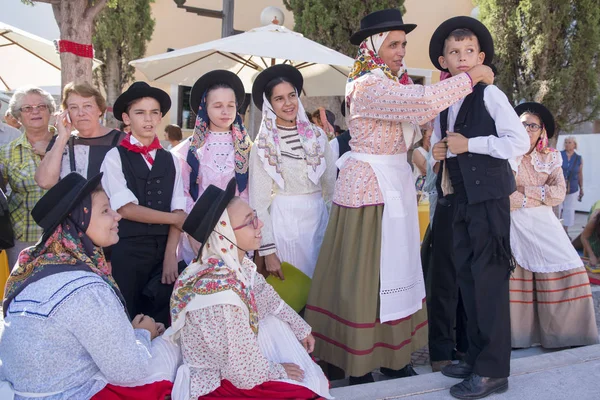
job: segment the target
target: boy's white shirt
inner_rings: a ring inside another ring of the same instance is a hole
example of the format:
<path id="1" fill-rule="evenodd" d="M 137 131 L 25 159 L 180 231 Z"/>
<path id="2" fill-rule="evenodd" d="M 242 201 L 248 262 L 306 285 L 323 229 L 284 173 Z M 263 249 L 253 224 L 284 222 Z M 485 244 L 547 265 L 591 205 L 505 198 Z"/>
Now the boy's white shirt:
<path id="1" fill-rule="evenodd" d="M 529 137 L 519 117 L 514 110 L 507 97 L 500 89 L 493 85 L 488 85 L 484 91 L 484 103 L 487 110 L 494 121 L 498 137 L 493 135 L 470 138 L 468 142 L 468 152 L 488 155 L 496 158 L 509 160 L 511 167 L 516 168 L 513 164 L 515 158 L 528 152 L 530 147 Z M 456 119 L 464 98 L 449 107 L 448 116 L 448 131 L 453 132 Z M 440 115 L 435 118 L 431 143 L 432 147 L 441 140 Z M 446 158 L 457 157 L 448 150 Z M 431 157 L 430 162 L 433 166 L 437 161 Z"/>
<path id="2" fill-rule="evenodd" d="M 139 206 L 139 201 L 132 191 L 127 187 L 127 183 L 123 172 L 120 154 L 117 148 L 112 148 L 106 155 L 100 169 L 104 174 L 102 178 L 102 185 L 109 198 L 112 210 L 117 210 L 130 202 Z M 184 190 L 180 164 L 178 160 L 169 152 L 168 153 L 173 159 L 175 167 L 175 178 L 171 203 L 171 211 L 180 210 L 185 210 L 186 202 L 184 195 Z M 134 145 L 140 143 L 132 134 L 130 142 Z M 157 150 L 153 150 L 148 153 L 155 158 Z M 144 158 L 145 162 L 151 171 L 152 165 Z"/>

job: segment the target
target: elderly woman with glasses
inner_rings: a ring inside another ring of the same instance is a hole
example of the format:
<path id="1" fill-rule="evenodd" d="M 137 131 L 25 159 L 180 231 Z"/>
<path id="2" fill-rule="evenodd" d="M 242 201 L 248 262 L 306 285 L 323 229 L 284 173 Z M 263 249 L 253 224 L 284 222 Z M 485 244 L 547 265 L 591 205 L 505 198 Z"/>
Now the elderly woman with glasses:
<path id="1" fill-rule="evenodd" d="M 24 134 L 0 148 L 0 171 L 4 182 L 9 184 L 12 190 L 8 200 L 11 220 L 14 232 L 15 246 L 7 251 L 10 266 L 14 265 L 21 250 L 35 244 L 42 232 L 31 216 L 31 210 L 46 191 L 36 184 L 34 177 L 36 170 L 43 158 L 49 142 L 52 138 L 52 134 L 49 130 L 49 123 L 50 117 L 55 110 L 55 101 L 49 93 L 39 88 L 33 87 L 25 87 L 17 90 L 9 102 L 9 109 L 12 115 L 17 118 L 24 128 Z"/>

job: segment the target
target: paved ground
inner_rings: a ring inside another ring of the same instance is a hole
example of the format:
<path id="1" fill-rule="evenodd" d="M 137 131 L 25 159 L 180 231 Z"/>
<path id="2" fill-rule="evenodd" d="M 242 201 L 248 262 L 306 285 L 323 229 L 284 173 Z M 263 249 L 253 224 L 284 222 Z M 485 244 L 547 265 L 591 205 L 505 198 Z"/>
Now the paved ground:
<path id="1" fill-rule="evenodd" d="M 600 380 L 600 345 L 590 346 L 527 357 L 515 358 L 511 361 L 511 376 L 509 380 L 509 391 L 503 394 L 498 394 L 487 397 L 492 400 L 561 400 L 568 399 L 585 400 L 600 399 L 597 384 Z M 449 388 L 461 380 L 445 377 L 439 372 L 414 377 L 378 382 L 370 384 L 339 388 L 331 390 L 331 394 L 338 400 L 381 400 L 404 399 L 434 400 L 451 399 Z"/>
<path id="2" fill-rule="evenodd" d="M 415 370 L 419 375 L 430 374 L 432 373 L 430 364 L 428 348 L 426 347 L 412 354 L 412 363 Z M 515 360 L 521 358 L 535 356 L 559 351 L 561 350 L 547 350 L 540 347 L 533 347 L 531 348 L 512 351 L 511 359 Z M 568 233 L 572 240 L 580 234 L 587 221 L 587 213 L 581 213 L 577 212 L 575 219 L 575 224 L 569 229 Z M 596 321 L 600 332 L 600 286 L 593 286 L 595 310 L 596 310 Z M 348 380 L 344 379 L 331 382 L 331 388 L 339 388 L 348 386 Z M 391 379 L 383 375 L 376 370 L 373 375 L 376 382 L 386 381 Z M 600 399 L 600 393 L 597 398 Z"/>

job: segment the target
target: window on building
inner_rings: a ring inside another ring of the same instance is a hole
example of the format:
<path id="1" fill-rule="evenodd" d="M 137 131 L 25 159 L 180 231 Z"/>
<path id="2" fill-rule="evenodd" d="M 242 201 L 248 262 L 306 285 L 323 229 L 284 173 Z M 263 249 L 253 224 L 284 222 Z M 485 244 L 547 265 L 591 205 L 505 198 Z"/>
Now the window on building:
<path id="1" fill-rule="evenodd" d="M 177 124 L 183 129 L 193 129 L 194 127 L 196 115 L 195 109 L 192 113 L 189 101 L 190 97 L 191 87 L 187 86 L 179 86 L 178 91 L 178 101 L 177 120 Z"/>

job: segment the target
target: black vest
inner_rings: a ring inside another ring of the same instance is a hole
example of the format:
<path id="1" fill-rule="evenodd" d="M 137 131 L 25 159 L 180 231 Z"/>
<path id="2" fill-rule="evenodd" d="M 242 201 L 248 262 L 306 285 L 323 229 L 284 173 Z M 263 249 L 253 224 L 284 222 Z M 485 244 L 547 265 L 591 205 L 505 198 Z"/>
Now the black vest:
<path id="1" fill-rule="evenodd" d="M 159 211 L 166 212 L 171 212 L 171 203 L 176 173 L 173 157 L 170 153 L 162 149 L 157 150 L 155 159 L 151 171 L 148 167 L 142 155 L 128 150 L 118 145 L 124 175 L 128 187 L 138 199 L 139 205 Z M 123 218 L 119 223 L 119 237 L 126 237 L 152 235 L 168 235 L 170 225 L 164 224 L 149 224 L 132 221 Z"/>
<path id="2" fill-rule="evenodd" d="M 510 196 L 517 188 L 512 170 L 507 160 L 497 158 L 487 155 L 466 152 L 457 156 L 457 160 L 469 204 L 476 204 L 487 200 L 504 198 Z M 493 118 L 489 115 L 484 102 L 484 93 L 486 86 L 482 84 L 478 84 L 473 88 L 473 92 L 465 98 L 457 116 L 454 127 L 454 132 L 459 133 L 468 138 L 493 135 L 498 136 Z M 446 137 L 446 132 L 448 128 L 448 108 L 440 114 L 440 125 L 442 138 Z"/>

